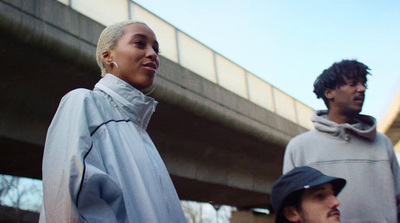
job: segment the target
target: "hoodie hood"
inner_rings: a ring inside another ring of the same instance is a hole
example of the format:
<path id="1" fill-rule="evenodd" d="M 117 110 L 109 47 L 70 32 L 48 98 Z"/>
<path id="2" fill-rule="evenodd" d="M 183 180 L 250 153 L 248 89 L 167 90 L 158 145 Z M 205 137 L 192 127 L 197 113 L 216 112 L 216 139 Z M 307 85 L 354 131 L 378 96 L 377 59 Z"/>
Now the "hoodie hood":
<path id="1" fill-rule="evenodd" d="M 357 135 L 372 141 L 375 137 L 376 133 L 376 119 L 371 116 L 363 115 L 356 115 L 356 124 L 343 123 L 345 124 L 338 124 L 334 122 L 327 119 L 328 111 L 326 110 L 317 110 L 311 119 L 313 123 L 315 128 L 319 131 L 327 133 L 334 136 L 338 137 L 347 141 L 350 140 L 351 135 Z"/>

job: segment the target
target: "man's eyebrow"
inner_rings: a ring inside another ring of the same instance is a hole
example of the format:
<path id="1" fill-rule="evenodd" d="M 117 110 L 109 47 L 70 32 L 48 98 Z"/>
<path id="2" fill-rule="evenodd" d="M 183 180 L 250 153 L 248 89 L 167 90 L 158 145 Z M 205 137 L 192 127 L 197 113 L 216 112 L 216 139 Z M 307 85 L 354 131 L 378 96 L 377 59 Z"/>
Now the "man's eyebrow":
<path id="1" fill-rule="evenodd" d="M 326 186 L 318 185 L 320 186 L 316 186 L 309 189 L 310 193 L 314 193 L 320 191 L 322 191 L 326 189 Z"/>

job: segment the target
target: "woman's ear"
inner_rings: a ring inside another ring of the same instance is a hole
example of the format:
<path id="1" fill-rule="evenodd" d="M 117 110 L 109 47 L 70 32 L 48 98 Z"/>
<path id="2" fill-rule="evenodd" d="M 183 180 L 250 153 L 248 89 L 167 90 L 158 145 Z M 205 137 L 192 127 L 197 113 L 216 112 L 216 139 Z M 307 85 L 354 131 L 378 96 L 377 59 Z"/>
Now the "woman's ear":
<path id="1" fill-rule="evenodd" d="M 111 54 L 109 50 L 104 51 L 101 55 L 102 55 L 102 60 L 103 62 L 107 67 L 111 65 L 112 61 L 112 59 Z"/>
<path id="2" fill-rule="evenodd" d="M 300 222 L 301 219 L 300 214 L 296 208 L 295 206 L 287 206 L 283 208 L 283 216 L 288 220 L 291 222 Z"/>

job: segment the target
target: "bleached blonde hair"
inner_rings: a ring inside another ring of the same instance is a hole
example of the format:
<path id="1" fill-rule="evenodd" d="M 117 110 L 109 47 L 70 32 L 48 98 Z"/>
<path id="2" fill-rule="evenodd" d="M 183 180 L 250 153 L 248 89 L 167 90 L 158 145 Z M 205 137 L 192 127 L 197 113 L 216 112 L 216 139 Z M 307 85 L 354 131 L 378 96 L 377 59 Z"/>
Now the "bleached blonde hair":
<path id="1" fill-rule="evenodd" d="M 106 27 L 102 32 L 99 37 L 97 46 L 96 51 L 96 57 L 97 63 L 101 70 L 101 76 L 104 77 L 107 72 L 107 67 L 105 63 L 103 62 L 102 57 L 102 53 L 107 50 L 111 50 L 115 48 L 120 37 L 124 34 L 124 30 L 125 26 L 132 24 L 140 23 L 141 24 L 146 24 L 144 23 L 139 21 L 131 20 L 127 20 L 112 24 Z"/>

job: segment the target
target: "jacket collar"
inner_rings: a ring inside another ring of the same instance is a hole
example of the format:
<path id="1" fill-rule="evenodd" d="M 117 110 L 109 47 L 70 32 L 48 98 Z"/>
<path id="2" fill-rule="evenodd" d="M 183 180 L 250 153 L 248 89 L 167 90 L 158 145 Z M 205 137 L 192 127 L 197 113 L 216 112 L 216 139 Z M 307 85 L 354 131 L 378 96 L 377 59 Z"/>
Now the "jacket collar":
<path id="1" fill-rule="evenodd" d="M 152 98 L 145 95 L 141 92 L 126 82 L 115 76 L 111 74 L 106 74 L 95 86 L 94 90 L 98 90 L 102 91 L 111 97 L 117 105 L 119 110 L 131 121 L 146 129 L 153 113 L 158 102 Z"/>

